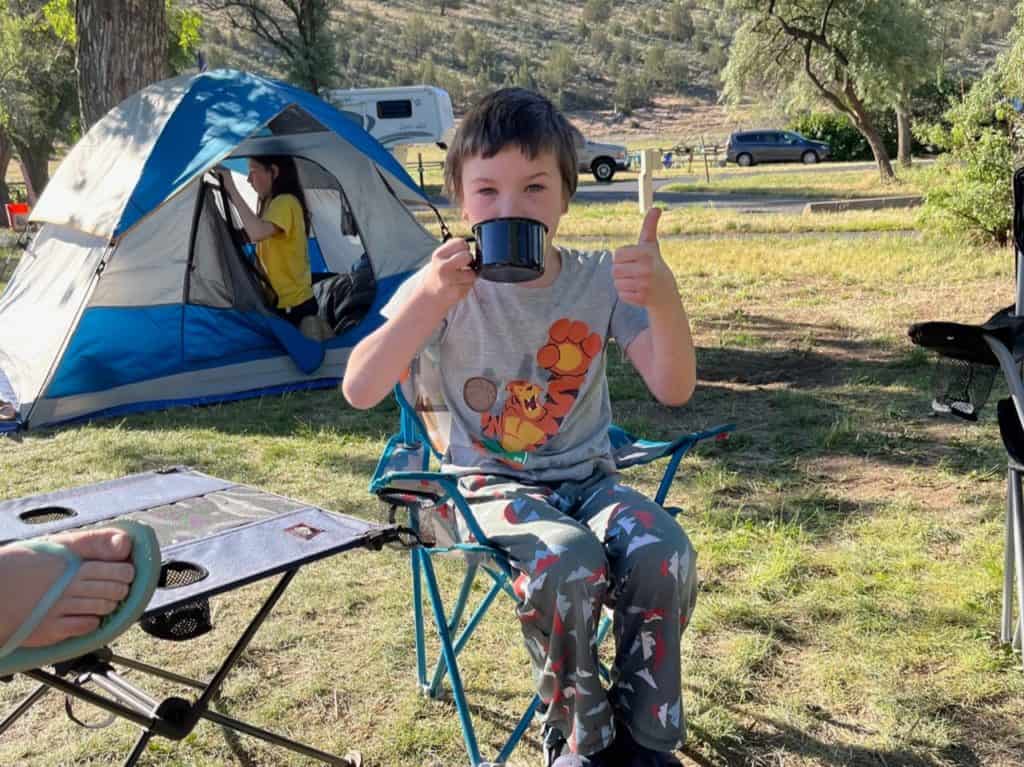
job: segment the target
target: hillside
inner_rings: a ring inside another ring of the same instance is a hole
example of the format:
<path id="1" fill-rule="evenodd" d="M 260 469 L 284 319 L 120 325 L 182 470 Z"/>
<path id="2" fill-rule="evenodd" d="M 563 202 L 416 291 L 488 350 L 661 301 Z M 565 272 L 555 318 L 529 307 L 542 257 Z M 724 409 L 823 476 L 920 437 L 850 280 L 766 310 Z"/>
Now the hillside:
<path id="1" fill-rule="evenodd" d="M 446 88 L 458 113 L 479 94 L 503 85 L 516 84 L 540 89 L 556 100 L 590 135 L 620 137 L 667 134 L 689 139 L 720 140 L 736 127 L 750 126 L 749 111 L 729 115 L 717 102 L 729 46 L 740 19 L 726 11 L 727 0 L 677 0 L 668 3 L 645 0 L 431 0 L 345 0 L 334 4 L 333 19 L 340 87 L 366 87 L 426 82 Z M 1014 19 L 1003 0 L 950 0 L 946 27 L 948 65 L 969 78 L 991 62 Z M 204 11 L 203 44 L 210 66 L 226 65 L 284 76 L 274 51 L 231 27 L 226 18 Z M 267 0 L 266 8 L 283 5 Z"/>

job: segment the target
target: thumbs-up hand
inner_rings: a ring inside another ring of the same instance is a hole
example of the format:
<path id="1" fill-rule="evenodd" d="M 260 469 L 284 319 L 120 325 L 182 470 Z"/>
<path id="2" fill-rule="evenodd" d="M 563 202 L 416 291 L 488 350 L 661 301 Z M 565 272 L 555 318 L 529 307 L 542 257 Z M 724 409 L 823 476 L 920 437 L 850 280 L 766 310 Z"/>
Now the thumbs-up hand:
<path id="1" fill-rule="evenodd" d="M 661 213 L 660 208 L 651 208 L 645 216 L 637 245 L 618 248 L 613 255 L 612 274 L 617 292 L 622 300 L 628 303 L 649 308 L 663 305 L 669 301 L 676 300 L 677 292 L 674 276 L 661 257 L 657 236 L 657 228 Z"/>

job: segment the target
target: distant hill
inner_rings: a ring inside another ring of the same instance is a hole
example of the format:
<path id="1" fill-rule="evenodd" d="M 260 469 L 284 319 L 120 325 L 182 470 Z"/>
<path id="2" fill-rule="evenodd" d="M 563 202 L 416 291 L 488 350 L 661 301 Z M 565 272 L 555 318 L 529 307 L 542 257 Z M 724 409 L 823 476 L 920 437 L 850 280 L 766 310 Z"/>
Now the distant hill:
<path id="1" fill-rule="evenodd" d="M 426 82 L 447 88 L 458 113 L 478 95 L 501 85 L 517 84 L 540 89 L 556 100 L 589 134 L 616 136 L 678 134 L 680 139 L 718 141 L 736 127 L 749 127 L 750 112 L 727 114 L 717 101 L 730 41 L 741 20 L 726 11 L 726 0 L 680 0 L 654 3 L 646 0 L 403 0 L 344 0 L 334 14 L 338 38 L 339 87 L 368 87 Z M 961 13 L 949 16 L 947 57 L 968 79 L 990 63 L 1014 20 L 1005 0 L 963 0 Z M 226 18 L 208 15 L 202 31 L 209 66 L 224 65 L 282 75 L 272 50 L 232 29 Z"/>

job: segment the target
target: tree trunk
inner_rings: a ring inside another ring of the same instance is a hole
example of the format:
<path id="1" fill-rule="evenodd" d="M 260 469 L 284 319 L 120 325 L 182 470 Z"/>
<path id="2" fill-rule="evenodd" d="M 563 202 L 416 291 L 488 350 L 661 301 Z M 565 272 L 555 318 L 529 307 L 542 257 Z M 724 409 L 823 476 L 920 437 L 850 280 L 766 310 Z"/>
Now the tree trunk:
<path id="1" fill-rule="evenodd" d="M 77 0 L 75 12 L 77 35 L 77 64 L 80 113 L 83 133 L 123 99 L 167 75 L 167 29 L 165 13 L 165 0 Z"/>
<path id="2" fill-rule="evenodd" d="M 27 144 L 15 139 L 13 143 L 18 155 L 21 168 L 25 182 L 28 201 L 30 205 L 34 206 L 48 183 L 49 177 L 49 161 L 53 147 L 52 141 Z"/>
<path id="3" fill-rule="evenodd" d="M 884 183 L 895 181 L 895 174 L 887 151 L 881 137 L 867 112 L 862 110 L 848 112 L 848 116 L 852 119 L 856 128 L 868 142 L 879 170 L 881 179 Z"/>
<path id="4" fill-rule="evenodd" d="M 6 176 L 7 170 L 13 155 L 13 146 L 4 132 L 0 129 L 0 228 L 7 226 L 7 219 L 4 207 L 10 202 L 10 193 L 9 188 L 6 182 Z"/>
<path id="5" fill-rule="evenodd" d="M 895 110 L 897 118 L 898 142 L 898 161 L 901 168 L 908 168 L 912 166 L 911 149 L 912 140 L 911 127 L 911 118 L 909 110 L 904 102 L 896 106 Z"/>

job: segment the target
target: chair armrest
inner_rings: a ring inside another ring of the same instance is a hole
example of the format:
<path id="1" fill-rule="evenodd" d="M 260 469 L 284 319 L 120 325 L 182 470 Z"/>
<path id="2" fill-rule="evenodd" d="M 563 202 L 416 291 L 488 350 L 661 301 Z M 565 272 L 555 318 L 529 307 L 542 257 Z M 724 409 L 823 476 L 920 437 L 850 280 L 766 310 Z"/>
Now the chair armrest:
<path id="1" fill-rule="evenodd" d="M 612 442 L 613 456 L 618 470 L 647 463 L 678 454 L 684 455 L 700 441 L 714 437 L 720 439 L 735 429 L 735 424 L 723 424 L 705 430 L 681 435 L 666 441 L 654 441 L 637 438 L 614 425 L 609 429 L 609 435 Z"/>
<path id="2" fill-rule="evenodd" d="M 435 505 L 449 501 L 455 505 L 467 526 L 471 536 L 470 543 L 477 543 L 486 546 L 493 546 L 479 526 L 470 506 L 459 490 L 457 479 L 454 475 L 441 472 L 423 471 L 392 471 L 373 478 L 370 491 L 389 502 L 393 497 L 416 496 L 431 500 Z"/>

